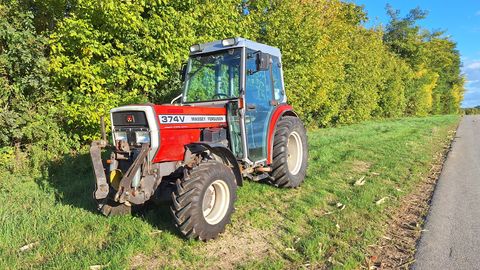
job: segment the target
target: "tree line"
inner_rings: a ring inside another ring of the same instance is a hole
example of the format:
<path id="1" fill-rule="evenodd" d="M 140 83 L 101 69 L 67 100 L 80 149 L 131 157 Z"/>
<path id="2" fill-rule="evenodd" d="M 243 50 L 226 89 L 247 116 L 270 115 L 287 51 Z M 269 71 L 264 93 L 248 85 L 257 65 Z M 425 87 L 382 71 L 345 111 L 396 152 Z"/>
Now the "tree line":
<path id="1" fill-rule="evenodd" d="M 148 102 L 160 103 L 167 102 L 182 91 L 179 70 L 187 58 L 189 45 L 231 37 L 240 36 L 281 48 L 286 89 L 290 101 L 308 125 L 320 127 L 353 123 L 369 119 L 458 113 L 463 95 L 464 79 L 460 71 L 460 57 L 454 41 L 441 31 L 428 31 L 416 23 L 427 16 L 426 12 L 418 8 L 412 10 L 404 17 L 390 5 L 385 8 L 390 18 L 389 24 L 366 28 L 367 14 L 362 6 L 336 0 L 194 0 L 184 1 L 154 0 L 150 1 L 86 0 L 0 0 L 0 153 L 5 159 L 17 152 L 28 153 L 35 159 L 53 158 L 99 136 L 99 117 L 106 115 L 112 107 L 133 103 Z"/>
<path id="2" fill-rule="evenodd" d="M 464 108 L 462 109 L 462 113 L 466 115 L 479 115 L 480 113 L 480 106 L 476 106 L 472 108 Z"/>

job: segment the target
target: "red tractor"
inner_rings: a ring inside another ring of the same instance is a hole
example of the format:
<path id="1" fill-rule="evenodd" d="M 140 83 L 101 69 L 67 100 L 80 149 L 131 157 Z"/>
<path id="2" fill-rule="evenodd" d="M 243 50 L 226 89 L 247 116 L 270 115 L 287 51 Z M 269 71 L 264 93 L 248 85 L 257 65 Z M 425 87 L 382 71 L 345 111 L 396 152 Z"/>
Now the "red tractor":
<path id="1" fill-rule="evenodd" d="M 103 140 L 93 142 L 90 151 L 96 179 L 96 188 L 94 195 L 100 211 L 107 216 L 129 212 L 132 206 L 142 205 L 148 201 L 160 201 L 167 196 L 171 202 L 171 211 L 175 222 L 182 234 L 189 238 L 208 240 L 216 237 L 225 230 L 234 209 L 237 187 L 241 186 L 244 178 L 256 181 L 265 181 L 279 187 L 297 188 L 304 180 L 307 167 L 307 138 L 304 126 L 287 101 L 284 88 L 280 49 L 241 38 L 233 38 L 191 46 L 188 63 L 183 70 L 183 93 L 167 105 L 142 104 L 119 107 L 111 110 L 112 136 L 113 145 L 109 145 L 105 138 L 104 128 L 102 123 Z M 105 146 L 112 149 L 109 159 L 103 162 L 100 153 Z"/>

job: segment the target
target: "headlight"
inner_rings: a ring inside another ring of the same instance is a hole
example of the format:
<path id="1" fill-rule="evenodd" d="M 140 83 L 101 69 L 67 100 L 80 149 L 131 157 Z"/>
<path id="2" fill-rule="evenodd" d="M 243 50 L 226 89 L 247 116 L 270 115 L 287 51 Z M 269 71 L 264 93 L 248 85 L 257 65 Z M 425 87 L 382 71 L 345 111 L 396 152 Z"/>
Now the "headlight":
<path id="1" fill-rule="evenodd" d="M 222 44 L 224 47 L 236 45 L 238 43 L 236 38 L 230 38 L 222 40 Z"/>
<path id="2" fill-rule="evenodd" d="M 127 134 L 125 131 L 115 131 L 114 133 L 115 141 L 128 141 Z"/>
<path id="3" fill-rule="evenodd" d="M 136 142 L 137 144 L 146 143 L 150 143 L 150 135 L 148 131 L 137 131 L 135 132 Z"/>
<path id="4" fill-rule="evenodd" d="M 196 45 L 192 45 L 190 48 L 190 52 L 193 53 L 199 52 L 202 51 L 201 45 L 199 44 L 194 44 Z"/>

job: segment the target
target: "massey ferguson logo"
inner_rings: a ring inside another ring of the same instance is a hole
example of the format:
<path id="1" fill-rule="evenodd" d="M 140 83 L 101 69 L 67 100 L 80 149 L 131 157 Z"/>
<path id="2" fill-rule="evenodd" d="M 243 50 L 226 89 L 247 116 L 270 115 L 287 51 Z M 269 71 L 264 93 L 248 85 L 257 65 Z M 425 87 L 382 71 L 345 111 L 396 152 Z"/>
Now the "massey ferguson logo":
<path id="1" fill-rule="evenodd" d="M 132 115 L 126 115 L 125 119 L 126 121 L 126 123 L 134 123 L 135 121 L 134 116 Z"/>
<path id="2" fill-rule="evenodd" d="M 223 115 L 159 115 L 159 119 L 161 124 L 180 123 L 188 123 L 186 124 L 195 123 L 221 123 L 226 122 L 226 117 Z"/>

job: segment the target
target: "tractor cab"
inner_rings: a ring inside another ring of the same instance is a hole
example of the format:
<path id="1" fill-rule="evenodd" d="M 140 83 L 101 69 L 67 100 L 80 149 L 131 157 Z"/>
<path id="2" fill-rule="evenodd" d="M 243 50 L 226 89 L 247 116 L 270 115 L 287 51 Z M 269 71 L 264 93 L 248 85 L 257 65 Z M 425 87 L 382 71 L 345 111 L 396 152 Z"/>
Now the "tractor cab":
<path id="1" fill-rule="evenodd" d="M 112 136 L 111 142 L 106 140 L 105 128 L 102 123 L 102 140 L 92 142 L 90 151 L 96 182 L 95 198 L 100 212 L 107 216 L 131 212 L 132 206 L 141 206 L 148 201 L 170 203 L 172 216 L 181 233 L 189 238 L 207 240 L 217 237 L 229 222 L 234 208 L 237 187 L 242 186 L 244 177 L 257 182 L 261 180 L 279 187 L 297 188 L 304 181 L 307 165 L 307 140 L 305 128 L 291 106 L 287 104 L 279 49 L 242 38 L 233 38 L 202 44 L 196 44 L 190 47 L 190 56 L 182 72 L 183 85 L 182 94 L 168 104 L 138 104 L 112 108 L 110 112 Z M 101 154 L 104 149 L 110 149 L 110 158 L 104 161 Z"/>
<path id="2" fill-rule="evenodd" d="M 251 164 L 266 163 L 268 154 L 268 141 L 269 124 L 274 111 L 279 105 L 286 104 L 286 96 L 284 91 L 280 52 L 277 48 L 255 42 L 242 38 L 233 38 L 204 44 L 197 44 L 190 47 L 190 56 L 187 64 L 183 70 L 183 93 L 180 98 L 182 105 L 201 106 L 226 106 L 229 126 L 230 148 L 236 158 Z"/>

